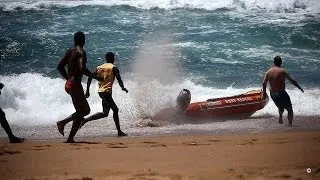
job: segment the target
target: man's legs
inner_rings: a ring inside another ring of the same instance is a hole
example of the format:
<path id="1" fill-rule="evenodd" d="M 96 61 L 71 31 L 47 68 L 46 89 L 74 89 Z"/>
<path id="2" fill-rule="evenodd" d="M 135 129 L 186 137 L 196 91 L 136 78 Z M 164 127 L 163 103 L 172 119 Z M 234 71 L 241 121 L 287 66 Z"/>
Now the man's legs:
<path id="1" fill-rule="evenodd" d="M 24 138 L 19 138 L 15 136 L 14 136 L 8 123 L 6 119 L 5 114 L 0 107 L 0 121 L 1 125 L 7 134 L 9 138 L 11 144 L 12 143 L 20 143 L 24 141 Z"/>
<path id="2" fill-rule="evenodd" d="M 96 120 L 109 116 L 103 112 L 99 112 L 97 113 L 96 113 L 92 115 L 87 118 L 83 119 L 80 124 L 79 129 L 85 124 L 90 121 Z"/>
<path id="3" fill-rule="evenodd" d="M 62 120 L 57 122 L 58 131 L 64 136 L 64 128 L 66 124 L 73 120 L 73 114 L 71 115 L 66 118 Z"/>
<path id="4" fill-rule="evenodd" d="M 64 135 L 64 127 L 68 122 L 73 121 L 72 127 L 68 138 L 66 142 L 67 143 L 73 143 L 74 141 L 73 139 L 79 128 L 81 121 L 83 121 L 84 117 L 90 113 L 90 108 L 88 103 L 85 97 L 81 84 L 76 84 L 70 93 L 72 100 L 74 106 L 76 110 L 76 112 L 72 114 L 72 115 L 61 121 L 58 121 L 57 124 L 59 132 L 63 135 Z"/>
<path id="5" fill-rule="evenodd" d="M 79 128 L 81 121 L 84 119 L 82 115 L 79 115 L 77 112 L 73 114 L 73 121 L 70 133 L 68 138 L 66 142 L 67 143 L 74 143 L 75 141 L 73 139 L 77 132 Z"/>
<path id="6" fill-rule="evenodd" d="M 93 115 L 83 120 L 80 126 L 81 127 L 87 122 L 103 118 L 108 116 L 110 109 L 110 107 L 113 111 L 113 118 L 118 132 L 118 136 L 126 136 L 128 135 L 121 131 L 119 120 L 118 111 L 119 111 L 118 108 L 113 100 L 112 95 L 111 93 L 99 93 L 99 97 L 100 96 L 102 100 L 103 112 L 100 112 Z"/>
<path id="7" fill-rule="evenodd" d="M 73 122 L 71 130 L 68 138 L 66 142 L 67 143 L 73 143 L 74 141 L 73 139 L 77 132 L 79 128 L 81 123 L 84 119 L 84 116 L 88 115 L 90 112 L 90 108 L 88 103 L 84 95 L 82 87 L 81 88 L 81 92 L 80 89 L 78 93 L 74 93 L 74 95 L 72 95 L 72 100 L 76 111 L 72 116 Z"/>
<path id="8" fill-rule="evenodd" d="M 292 106 L 290 106 L 287 108 L 288 114 L 288 120 L 289 126 L 292 126 L 293 116 L 293 111 Z"/>
<path id="9" fill-rule="evenodd" d="M 280 92 L 272 93 L 270 92 L 271 97 L 278 108 L 279 112 L 279 123 L 282 124 L 283 124 L 282 113 L 283 115 L 284 109 L 287 109 L 288 113 L 288 117 L 289 125 L 290 127 L 292 125 L 293 115 L 292 104 L 289 96 L 286 91 L 282 91 Z"/>
<path id="10" fill-rule="evenodd" d="M 110 96 L 107 97 L 107 100 L 110 107 L 113 111 L 113 117 L 118 133 L 119 138 L 121 136 L 127 136 L 127 134 L 123 132 L 122 131 L 120 127 L 119 118 L 118 112 L 119 110 L 112 97 L 110 93 Z"/>
<path id="11" fill-rule="evenodd" d="M 292 126 L 293 116 L 293 112 L 292 105 L 290 97 L 286 91 L 284 91 L 282 96 L 283 108 L 284 106 L 286 110 L 287 108 L 288 116 L 288 122 L 289 126 Z"/>
<path id="12" fill-rule="evenodd" d="M 279 92 L 270 92 L 271 97 L 276 106 L 277 106 L 279 114 L 279 124 L 283 124 L 283 120 L 282 117 L 284 110 L 281 99 L 281 93 Z"/>
<path id="13" fill-rule="evenodd" d="M 108 116 L 110 109 L 110 105 L 109 107 L 108 101 L 105 95 L 103 94 L 105 93 L 99 93 L 100 98 L 101 96 L 102 102 L 103 112 L 99 112 L 92 115 L 87 118 L 84 119 L 81 123 L 79 129 L 86 123 L 90 121 L 97 120 Z"/>
<path id="14" fill-rule="evenodd" d="M 278 108 L 279 114 L 279 124 L 283 124 L 283 117 L 282 119 L 283 116 L 284 108 Z"/>
<path id="15" fill-rule="evenodd" d="M 82 126 L 87 122 L 103 118 L 109 116 L 105 113 L 103 112 L 99 112 L 97 113 L 96 113 L 92 115 L 87 118 L 85 118 L 82 122 L 81 126 Z"/>

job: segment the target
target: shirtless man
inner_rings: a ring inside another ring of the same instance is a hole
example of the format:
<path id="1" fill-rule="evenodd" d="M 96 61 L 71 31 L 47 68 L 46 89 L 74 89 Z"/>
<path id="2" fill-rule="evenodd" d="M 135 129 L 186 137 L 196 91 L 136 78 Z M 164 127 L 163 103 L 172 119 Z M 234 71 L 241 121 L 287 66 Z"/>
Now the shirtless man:
<path id="1" fill-rule="evenodd" d="M 15 136 L 14 136 L 8 123 L 6 119 L 5 114 L 0 107 L 0 123 L 3 128 L 7 134 L 9 138 L 11 144 L 12 143 L 22 143 L 24 140 L 24 138 L 19 138 Z M 1 95 L 1 90 L 4 86 L 1 82 L 0 84 L 0 93 Z"/>
<path id="2" fill-rule="evenodd" d="M 68 122 L 73 121 L 72 127 L 68 138 L 66 143 L 71 143 L 75 142 L 73 139 L 79 128 L 81 121 L 84 120 L 84 116 L 88 115 L 90 112 L 90 108 L 88 103 L 85 97 L 81 82 L 83 75 L 97 79 L 97 77 L 95 76 L 87 69 L 86 64 L 87 60 L 86 56 L 86 52 L 83 48 L 85 43 L 85 36 L 83 32 L 76 32 L 74 35 L 74 47 L 67 50 L 64 57 L 60 61 L 57 68 L 62 76 L 67 80 L 65 84 L 65 91 L 71 96 L 73 104 L 75 108 L 76 112 L 71 115 L 65 119 L 57 122 L 58 131 L 64 136 L 64 127 Z M 67 66 L 68 72 L 65 70 L 65 66 Z"/>
<path id="3" fill-rule="evenodd" d="M 105 55 L 106 63 L 102 64 L 102 65 L 97 67 L 97 70 L 93 73 L 96 75 L 103 78 L 103 81 L 99 82 L 99 90 L 98 88 L 99 95 L 102 100 L 103 112 L 99 112 L 89 117 L 82 121 L 80 128 L 87 122 L 103 118 L 108 116 L 110 109 L 112 109 L 113 113 L 113 117 L 118 133 L 118 137 L 124 136 L 128 135 L 122 131 L 120 127 L 119 118 L 118 112 L 119 110 L 112 97 L 112 91 L 113 83 L 115 79 L 116 78 L 122 90 L 128 93 L 128 91 L 124 86 L 123 82 L 121 78 L 119 70 L 114 64 L 115 58 L 115 54 L 111 52 L 107 52 Z M 90 95 L 89 91 L 92 79 L 93 78 L 88 78 L 86 94 L 87 99 Z"/>
<path id="4" fill-rule="evenodd" d="M 275 104 L 278 108 L 279 112 L 279 123 L 283 125 L 282 115 L 284 111 L 284 109 L 287 109 L 288 113 L 288 118 L 289 126 L 292 126 L 293 114 L 292 106 L 291 101 L 289 96 L 285 90 L 285 80 L 288 79 L 292 84 L 298 88 L 303 92 L 305 91 L 298 85 L 298 84 L 289 74 L 287 70 L 281 67 L 282 61 L 281 57 L 277 55 L 274 59 L 274 66 L 272 67 L 266 72 L 263 83 L 263 98 L 267 97 L 266 90 L 267 83 L 269 82 L 270 86 L 270 95 Z"/>

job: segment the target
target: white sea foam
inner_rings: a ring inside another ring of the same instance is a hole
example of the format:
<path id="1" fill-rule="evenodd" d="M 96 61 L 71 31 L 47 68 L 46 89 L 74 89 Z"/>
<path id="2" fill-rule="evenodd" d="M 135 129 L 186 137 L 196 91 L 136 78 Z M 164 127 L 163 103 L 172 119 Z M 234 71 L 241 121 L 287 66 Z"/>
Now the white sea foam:
<path id="1" fill-rule="evenodd" d="M 60 78 L 53 78 L 45 77 L 39 74 L 26 73 L 14 76 L 0 76 L 0 81 L 5 84 L 0 100 L 1 106 L 6 113 L 8 121 L 13 124 L 21 126 L 52 125 L 58 120 L 64 118 L 74 112 L 71 99 L 64 90 L 64 81 Z M 210 98 L 230 96 L 246 92 L 253 89 L 259 89 L 260 87 L 237 89 L 230 87 L 226 89 L 217 89 L 213 87 L 206 87 L 195 84 L 188 80 L 172 84 L 163 84 L 156 80 L 138 84 L 137 82 L 131 79 L 124 79 L 125 84 L 129 91 L 126 95 L 116 84 L 114 90 L 114 98 L 120 109 L 120 117 L 124 119 L 136 119 L 153 115 L 161 109 L 175 105 L 175 99 L 181 89 L 186 88 L 190 90 L 192 94 L 192 102 L 202 101 Z M 291 97 L 295 114 L 303 116 L 320 116 L 320 89 L 307 89 L 304 94 L 290 86 L 288 92 Z M 91 112 L 94 113 L 102 110 L 101 101 L 96 91 L 97 83 L 94 82 L 91 89 L 91 96 L 88 100 L 91 107 Z M 278 112 L 276 107 L 270 99 L 269 104 L 263 109 L 257 112 L 255 115 L 270 115 L 277 116 Z M 134 126 L 134 121 L 125 121 L 129 123 L 124 126 Z M 113 126 L 112 122 L 110 125 Z"/>
<path id="2" fill-rule="evenodd" d="M 203 49 L 210 49 L 207 44 L 204 43 L 202 44 L 195 42 L 187 41 L 189 42 L 183 42 L 171 44 L 170 46 L 174 47 L 185 48 L 190 48 L 201 49 L 205 50 Z"/>
<path id="3" fill-rule="evenodd" d="M 0 0 L 0 6 L 4 7 L 5 10 L 12 10 L 17 8 L 28 9 L 37 9 L 42 8 L 49 7 L 53 5 L 57 6 L 72 7 L 83 5 L 100 5 L 107 6 L 122 5 L 126 5 L 134 7 L 143 9 L 160 8 L 165 9 L 184 8 L 213 10 L 222 9 L 234 9 L 242 11 L 247 10 L 263 10 L 275 12 L 286 12 L 290 11 L 310 13 L 316 13 L 320 12 L 320 2 L 317 0 L 253 0 L 85 0 L 87 1 L 79 0 L 72 0 L 74 1 L 63 0 Z"/>
<path id="4" fill-rule="evenodd" d="M 253 47 L 242 50 L 238 50 L 237 52 L 245 57 L 254 58 L 260 58 L 269 59 L 267 58 L 274 56 L 272 55 L 279 53 L 272 50 L 272 47 L 268 46 L 260 46 L 258 47 Z"/>

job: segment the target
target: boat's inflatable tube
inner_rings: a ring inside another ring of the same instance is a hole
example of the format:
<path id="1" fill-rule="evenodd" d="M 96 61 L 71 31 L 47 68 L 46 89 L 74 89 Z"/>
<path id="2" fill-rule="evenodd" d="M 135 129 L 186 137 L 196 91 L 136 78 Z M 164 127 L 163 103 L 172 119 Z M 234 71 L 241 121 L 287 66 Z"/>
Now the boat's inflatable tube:
<path id="1" fill-rule="evenodd" d="M 208 99 L 207 101 L 197 102 L 186 105 L 188 102 L 188 98 L 191 97 L 190 91 L 182 90 L 180 93 L 185 91 L 185 95 L 179 95 L 177 99 L 178 107 L 181 107 L 181 110 L 186 107 L 188 107 L 183 111 L 187 116 L 205 118 L 233 117 L 240 117 L 242 118 L 249 117 L 258 110 L 259 110 L 265 107 L 269 100 L 268 96 L 262 100 L 262 90 L 253 90 L 246 93 L 230 97 L 217 98 L 213 99 Z"/>

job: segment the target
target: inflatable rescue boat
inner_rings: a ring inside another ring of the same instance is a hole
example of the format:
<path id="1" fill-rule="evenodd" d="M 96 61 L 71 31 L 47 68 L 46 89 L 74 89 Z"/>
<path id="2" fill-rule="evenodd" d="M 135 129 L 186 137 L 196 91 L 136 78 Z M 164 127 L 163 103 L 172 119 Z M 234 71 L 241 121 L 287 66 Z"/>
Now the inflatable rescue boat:
<path id="1" fill-rule="evenodd" d="M 262 90 L 253 90 L 239 95 L 228 97 L 217 98 L 213 99 L 209 99 L 205 101 L 192 103 L 190 105 L 191 94 L 190 96 L 190 91 L 186 91 L 184 88 L 180 93 L 177 99 L 178 105 L 185 115 L 192 117 L 207 118 L 226 118 L 230 117 L 235 118 L 248 118 L 257 111 L 265 107 L 269 101 L 269 97 L 262 99 Z"/>

